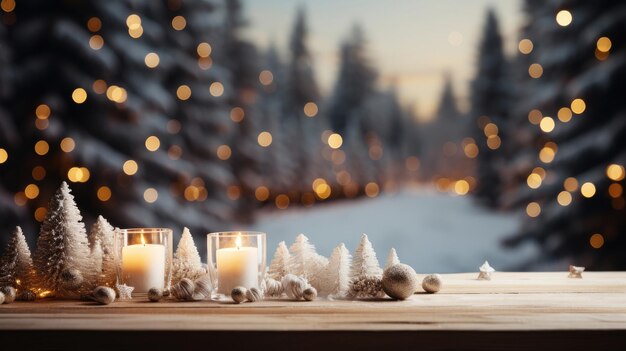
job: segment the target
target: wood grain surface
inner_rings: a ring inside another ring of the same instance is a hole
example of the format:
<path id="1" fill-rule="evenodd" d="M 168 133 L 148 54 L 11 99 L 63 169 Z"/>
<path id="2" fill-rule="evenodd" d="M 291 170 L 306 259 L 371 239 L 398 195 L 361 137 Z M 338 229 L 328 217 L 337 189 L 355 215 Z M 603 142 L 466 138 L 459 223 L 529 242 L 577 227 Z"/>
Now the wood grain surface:
<path id="1" fill-rule="evenodd" d="M 107 348 L 122 344 L 129 347 L 153 345 L 190 349 L 205 345 L 227 345 L 233 341 L 236 345 L 278 347 L 282 349 L 319 349 L 320 345 L 330 344 L 350 349 L 384 349 L 388 346 L 409 347 L 421 344 L 433 349 L 534 349 L 546 347 L 552 349 L 626 349 L 626 272 L 586 272 L 583 279 L 567 279 L 567 273 L 495 273 L 491 281 L 477 281 L 475 273 L 443 275 L 444 287 L 439 294 L 417 293 L 405 301 L 380 300 L 374 301 L 331 301 L 320 299 L 312 302 L 276 300 L 239 304 L 209 301 L 203 302 L 184 302 L 166 301 L 151 303 L 145 298 L 116 302 L 106 307 L 79 301 L 42 300 L 35 302 L 18 302 L 0 306 L 0 342 L 18 340 L 35 349 L 74 349 L 78 347 L 72 340 L 99 341 L 96 346 Z"/>

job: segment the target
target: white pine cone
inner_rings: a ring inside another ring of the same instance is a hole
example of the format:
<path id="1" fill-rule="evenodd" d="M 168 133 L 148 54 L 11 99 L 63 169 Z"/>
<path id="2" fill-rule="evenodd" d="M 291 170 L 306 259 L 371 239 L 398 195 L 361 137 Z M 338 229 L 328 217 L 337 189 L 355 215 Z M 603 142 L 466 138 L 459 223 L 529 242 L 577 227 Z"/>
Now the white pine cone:
<path id="1" fill-rule="evenodd" d="M 385 296 L 382 286 L 382 278 L 374 276 L 364 276 L 358 278 L 352 282 L 350 286 L 350 290 L 348 294 L 349 297 L 354 299 L 373 298 L 381 298 Z"/>
<path id="2" fill-rule="evenodd" d="M 266 278 L 264 284 L 265 296 L 268 297 L 279 297 L 283 295 L 284 289 L 282 283 L 272 278 Z"/>

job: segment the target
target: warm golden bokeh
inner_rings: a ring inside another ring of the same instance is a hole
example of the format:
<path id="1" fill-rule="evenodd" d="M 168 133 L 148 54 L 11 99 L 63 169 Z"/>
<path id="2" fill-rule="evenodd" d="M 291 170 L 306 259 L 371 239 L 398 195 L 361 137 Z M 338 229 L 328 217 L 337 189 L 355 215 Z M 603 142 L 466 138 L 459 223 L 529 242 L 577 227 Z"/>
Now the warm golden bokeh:
<path id="1" fill-rule="evenodd" d="M 288 196 L 284 194 L 279 194 L 275 199 L 275 204 L 278 209 L 284 209 L 288 208 L 289 204 L 290 204 L 290 200 Z"/>
<path id="2" fill-rule="evenodd" d="M 173 18 L 171 22 L 172 28 L 178 31 L 179 31 L 183 30 L 186 26 L 186 21 L 185 17 L 178 15 Z"/>
<path id="3" fill-rule="evenodd" d="M 556 21 L 559 25 L 564 27 L 570 25 L 573 19 L 571 12 L 567 10 L 560 10 L 556 15 L 555 20 L 556 18 Z"/>
<path id="4" fill-rule="evenodd" d="M 192 93 L 192 92 L 189 86 L 185 85 L 182 85 L 177 88 L 176 94 L 178 98 L 179 99 L 183 101 L 187 100 L 191 97 Z"/>
<path id="5" fill-rule="evenodd" d="M 557 202 L 562 206 L 568 206 L 572 201 L 572 196 L 570 192 L 566 191 L 562 191 L 558 194 L 557 198 Z"/>
<path id="6" fill-rule="evenodd" d="M 153 52 L 147 53 L 144 59 L 145 65 L 150 68 L 154 68 L 158 66 L 160 62 L 160 58 L 158 54 Z"/>
<path id="7" fill-rule="evenodd" d="M 312 102 L 309 102 L 305 104 L 303 110 L 304 114 L 308 117 L 315 117 L 318 113 L 318 107 L 316 103 Z"/>
<path id="8" fill-rule="evenodd" d="M 217 157 L 221 160 L 228 160 L 231 156 L 232 152 L 231 148 L 227 145 L 223 144 L 223 145 L 218 146 L 216 153 L 217 153 Z"/>
<path id="9" fill-rule="evenodd" d="M 149 136 L 145 141 L 145 145 L 146 149 L 152 152 L 156 151 L 159 149 L 160 145 L 160 139 L 156 136 Z"/>
<path id="10" fill-rule="evenodd" d="M 541 211 L 541 207 L 538 203 L 534 202 L 532 202 L 528 204 L 526 208 L 526 212 L 529 217 L 534 218 L 540 215 Z"/>
<path id="11" fill-rule="evenodd" d="M 49 144 L 44 140 L 40 140 L 38 141 L 37 141 L 34 147 L 36 154 L 42 156 L 47 154 L 49 150 Z"/>
<path id="12" fill-rule="evenodd" d="M 333 133 L 328 137 L 328 141 L 327 142 L 330 147 L 334 149 L 337 149 L 341 147 L 343 143 L 343 139 L 340 134 L 336 133 Z"/>
<path id="13" fill-rule="evenodd" d="M 70 137 L 65 137 L 67 138 L 63 138 L 60 143 L 60 147 L 62 151 L 68 153 L 73 151 L 75 147 L 75 141 Z"/>
<path id="14" fill-rule="evenodd" d="M 534 79 L 540 78 L 543 74 L 543 68 L 540 64 L 536 63 L 534 63 L 530 65 L 528 69 L 528 72 L 531 78 L 536 78 Z"/>
<path id="15" fill-rule="evenodd" d="M 82 88 L 76 88 L 72 93 L 72 98 L 75 103 L 80 104 L 81 104 L 85 102 L 87 98 L 87 92 Z"/>
<path id="16" fill-rule="evenodd" d="M 598 249 L 602 248 L 605 242 L 603 235 L 598 233 L 592 234 L 589 240 L 590 244 L 594 249 Z"/>
<path id="17" fill-rule="evenodd" d="M 263 147 L 267 147 L 271 145 L 273 139 L 271 133 L 270 133 L 266 131 L 262 131 L 262 132 L 258 134 L 257 140 L 259 145 Z"/>
<path id="18" fill-rule="evenodd" d="M 104 202 L 108 201 L 111 197 L 112 193 L 110 188 L 106 186 L 102 186 L 98 188 L 97 192 L 97 196 L 100 201 Z"/>
<path id="19" fill-rule="evenodd" d="M 209 90 L 210 94 L 215 97 L 219 97 L 223 95 L 224 91 L 224 86 L 219 82 L 215 82 L 210 85 Z"/>
<path id="20" fill-rule="evenodd" d="M 518 50 L 523 54 L 530 54 L 532 51 L 534 46 L 532 41 L 529 39 L 525 39 L 527 38 L 520 40 L 519 44 L 518 45 Z"/>
<path id="21" fill-rule="evenodd" d="M 264 70 L 260 72 L 259 77 L 259 82 L 263 85 L 267 86 L 272 84 L 274 79 L 272 72 L 268 70 Z"/>
<path id="22" fill-rule="evenodd" d="M 580 98 L 577 98 L 572 101 L 570 107 L 573 113 L 574 112 L 576 114 L 581 114 L 585 111 L 586 107 L 586 104 L 584 100 Z"/>
<path id="23" fill-rule="evenodd" d="M 543 132 L 548 133 L 552 132 L 554 130 L 555 126 L 555 122 L 553 118 L 548 116 L 546 116 L 541 119 L 540 126 L 540 128 Z"/>
<path id="24" fill-rule="evenodd" d="M 371 198 L 378 196 L 379 192 L 380 194 L 380 189 L 377 183 L 373 182 L 368 182 L 370 183 L 367 183 L 364 189 L 366 196 L 370 197 Z"/>
<path id="25" fill-rule="evenodd" d="M 560 121 L 566 123 L 570 121 L 572 117 L 572 113 L 571 109 L 567 107 L 564 107 L 558 110 L 557 116 Z"/>
<path id="26" fill-rule="evenodd" d="M 158 193 L 156 189 L 152 188 L 147 188 L 144 192 L 143 196 L 145 201 L 148 203 L 153 203 L 157 201 L 158 197 Z"/>
<path id="27" fill-rule="evenodd" d="M 624 179 L 625 177 L 625 170 L 624 166 L 617 164 L 611 164 L 607 167 L 606 172 L 606 174 L 608 178 L 614 181 L 620 181 Z"/>
<path id="28" fill-rule="evenodd" d="M 132 160 L 128 160 L 124 162 L 123 166 L 123 170 L 125 174 L 129 175 L 133 175 L 137 173 L 138 169 L 138 165 L 136 161 Z"/>
<path id="29" fill-rule="evenodd" d="M 596 192 L 596 188 L 594 184 L 590 182 L 583 183 L 580 189 L 582 195 L 587 198 L 590 198 L 594 196 Z"/>
<path id="30" fill-rule="evenodd" d="M 564 184 L 563 185 L 565 190 L 572 192 L 576 191 L 578 188 L 578 184 L 579 184 L 576 178 L 572 177 L 569 177 L 564 180 Z"/>
<path id="31" fill-rule="evenodd" d="M 268 188 L 264 186 L 260 186 L 256 188 L 255 193 L 255 197 L 257 200 L 262 202 L 268 200 L 269 196 L 270 196 L 270 192 Z"/>
<path id="32" fill-rule="evenodd" d="M 535 173 L 531 173 L 527 178 L 527 183 L 530 188 L 535 189 L 539 188 L 541 186 L 542 182 L 542 177 L 539 175 Z"/>
<path id="33" fill-rule="evenodd" d="M 230 118 L 232 121 L 237 123 L 242 121 L 244 119 L 245 115 L 244 109 L 240 107 L 236 107 L 232 109 L 231 108 L 230 117 Z"/>
<path id="34" fill-rule="evenodd" d="M 202 58 L 206 58 L 210 56 L 212 51 L 212 48 L 210 44 L 206 42 L 199 43 L 196 49 L 198 56 Z"/>

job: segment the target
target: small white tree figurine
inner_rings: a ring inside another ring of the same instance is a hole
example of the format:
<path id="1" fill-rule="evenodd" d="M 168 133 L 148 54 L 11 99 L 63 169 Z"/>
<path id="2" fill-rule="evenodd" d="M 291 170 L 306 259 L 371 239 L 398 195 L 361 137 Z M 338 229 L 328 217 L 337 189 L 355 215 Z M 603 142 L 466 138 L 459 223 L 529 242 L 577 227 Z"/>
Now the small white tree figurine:
<path id="1" fill-rule="evenodd" d="M 289 249 L 291 255 L 289 259 L 289 273 L 299 276 L 307 280 L 314 287 L 319 291 L 321 287 L 321 283 L 320 279 L 324 272 L 325 268 L 328 263 L 328 259 L 316 253 L 314 245 L 310 243 L 308 238 L 303 234 L 299 234 L 294 242 Z"/>
<path id="2" fill-rule="evenodd" d="M 62 298 L 75 298 L 80 296 L 81 283 L 92 271 L 89 247 L 85 228 L 80 212 L 75 203 L 67 183 L 63 182 L 49 203 L 47 214 L 41 227 L 36 249 L 33 255 L 33 261 L 37 274 L 37 288 L 48 290 L 50 295 Z"/>
<path id="3" fill-rule="evenodd" d="M 94 273 L 91 280 L 87 282 L 90 286 L 94 288 L 102 284 L 99 282 L 103 280 L 102 274 L 103 268 L 103 252 L 100 240 L 96 240 L 91 250 L 91 254 L 92 268 Z"/>
<path id="4" fill-rule="evenodd" d="M 185 277 L 193 281 L 205 274 L 206 272 L 202 265 L 200 256 L 196 247 L 192 236 L 188 228 L 185 227 L 177 247 L 172 267 L 172 284 L 175 284 Z"/>
<path id="5" fill-rule="evenodd" d="M 34 269 L 31 254 L 21 228 L 17 226 L 8 243 L 0 262 L 0 287 L 5 286 L 12 286 L 17 289 L 30 289 L 34 276 Z"/>
<path id="6" fill-rule="evenodd" d="M 289 273 L 288 267 L 290 256 L 289 251 L 284 241 L 281 241 L 276 249 L 272 260 L 269 267 L 268 274 L 269 277 L 278 281 L 280 281 L 285 275 Z"/>
<path id="7" fill-rule="evenodd" d="M 349 295 L 354 298 L 360 298 L 383 297 L 384 293 L 382 290 L 382 280 L 381 282 L 382 272 L 376 254 L 366 234 L 362 234 L 360 242 L 354 254 L 351 269 L 351 279 Z"/>
<path id="8" fill-rule="evenodd" d="M 324 282 L 321 293 L 332 298 L 341 298 L 345 297 L 350 287 L 350 278 L 351 256 L 348 250 L 342 242 L 341 244 L 334 249 L 330 257 L 324 276 Z"/>
<path id="9" fill-rule="evenodd" d="M 396 251 L 395 248 L 391 248 L 388 255 L 386 263 L 385 268 L 386 269 L 396 264 L 400 263 L 400 261 Z"/>
<path id="10" fill-rule="evenodd" d="M 102 285 L 114 287 L 116 282 L 116 256 L 114 246 L 114 238 L 115 230 L 111 224 L 102 216 L 98 216 L 97 220 L 91 228 L 89 236 L 89 241 L 91 249 L 91 257 L 93 266 L 95 273 L 95 281 L 92 282 L 92 285 Z"/>

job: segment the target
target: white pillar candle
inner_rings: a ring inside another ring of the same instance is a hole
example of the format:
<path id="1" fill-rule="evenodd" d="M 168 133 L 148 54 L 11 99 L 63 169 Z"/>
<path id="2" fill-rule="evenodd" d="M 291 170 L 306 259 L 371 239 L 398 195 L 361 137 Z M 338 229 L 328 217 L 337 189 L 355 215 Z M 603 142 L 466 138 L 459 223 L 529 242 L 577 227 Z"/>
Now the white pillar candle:
<path id="1" fill-rule="evenodd" d="M 125 284 L 134 287 L 134 292 L 145 292 L 154 287 L 163 289 L 165 286 L 165 246 L 156 244 L 139 244 L 126 246 L 122 248 L 122 272 Z"/>
<path id="2" fill-rule="evenodd" d="M 244 247 L 238 246 L 231 248 L 225 248 L 216 250 L 216 262 L 218 277 L 218 293 L 229 295 L 234 287 L 241 286 L 247 288 L 255 287 L 258 288 L 258 259 L 257 248 L 253 247 Z M 240 242 L 240 238 L 236 241 Z"/>

